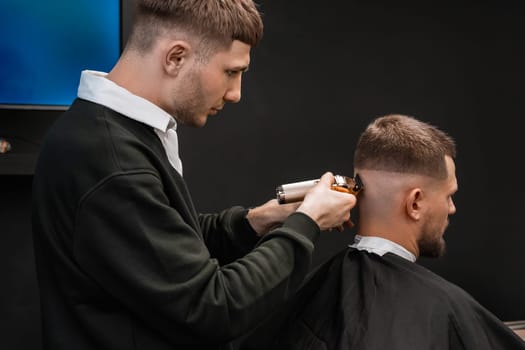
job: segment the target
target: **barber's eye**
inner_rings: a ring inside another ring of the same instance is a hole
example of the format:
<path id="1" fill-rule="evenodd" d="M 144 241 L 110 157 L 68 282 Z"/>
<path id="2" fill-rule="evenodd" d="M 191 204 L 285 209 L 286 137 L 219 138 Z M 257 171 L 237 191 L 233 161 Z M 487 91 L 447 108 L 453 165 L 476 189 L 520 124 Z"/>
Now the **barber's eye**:
<path id="1" fill-rule="evenodd" d="M 227 76 L 231 77 L 236 75 L 239 74 L 239 71 L 235 70 L 226 70 L 226 72 Z"/>

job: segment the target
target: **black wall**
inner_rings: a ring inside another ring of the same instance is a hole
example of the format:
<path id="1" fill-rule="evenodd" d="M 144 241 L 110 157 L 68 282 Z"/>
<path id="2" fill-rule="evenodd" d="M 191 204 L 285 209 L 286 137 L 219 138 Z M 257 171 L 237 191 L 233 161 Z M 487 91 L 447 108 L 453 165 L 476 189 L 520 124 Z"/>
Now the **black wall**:
<path id="1" fill-rule="evenodd" d="M 445 236 L 449 252 L 439 260 L 422 259 L 420 263 L 462 287 L 503 320 L 525 319 L 525 279 L 523 275 L 525 235 L 520 216 L 525 210 L 523 181 L 520 171 L 524 148 L 520 126 L 525 103 L 523 92 L 525 51 L 523 47 L 525 36 L 520 33 L 525 12 L 520 6 L 509 1 L 500 1 L 491 5 L 462 2 L 438 5 L 393 1 L 342 1 L 322 2 L 310 0 L 259 1 L 265 22 L 265 35 L 260 46 L 253 50 L 251 67 L 243 82 L 243 99 L 239 104 L 228 106 L 202 129 L 179 128 L 184 172 L 198 208 L 205 213 L 236 204 L 255 206 L 273 197 L 276 184 L 319 177 L 325 170 L 351 175 L 353 148 L 358 135 L 373 117 L 389 113 L 409 114 L 442 127 L 456 139 L 459 152 L 456 162 L 460 189 L 455 198 L 457 211 Z M 0 348 L 5 349 L 39 349 L 38 299 L 31 246 L 30 217 L 31 176 L 2 175 L 0 179 L 0 225 L 3 286 L 0 293 Z M 30 111 L 13 113 L 0 110 L 0 133 L 26 132 L 34 125 L 39 130 L 28 133 L 33 142 L 38 142 L 43 130 Z M 316 265 L 351 241 L 355 231 L 324 232 L 315 257 Z M 125 1 L 125 8 L 133 2 Z"/>
<path id="2" fill-rule="evenodd" d="M 525 234 L 520 217 L 525 208 L 522 176 L 519 170 L 525 149 L 520 128 L 524 106 L 525 56 L 523 26 L 525 11 L 516 3 L 502 1 L 489 5 L 477 2 L 434 5 L 403 1 L 333 1 L 321 6 L 318 0 L 287 0 L 283 1 L 259 1 L 266 25 L 265 36 L 260 46 L 253 50 L 251 66 L 243 81 L 243 98 L 239 104 L 227 106 L 220 115 L 212 116 L 204 129 L 180 128 L 181 149 L 186 177 L 200 210 L 211 211 L 237 203 L 250 206 L 259 204 L 272 197 L 277 184 L 318 177 L 327 170 L 343 174 L 352 174 L 352 153 L 357 136 L 373 117 L 389 113 L 410 114 L 442 127 L 456 139 L 459 153 L 456 161 L 459 191 L 455 197 L 457 211 L 445 236 L 449 251 L 441 260 L 421 259 L 421 263 L 465 289 L 503 320 L 525 319 L 525 279 L 523 275 Z M 352 241 L 354 231 L 325 233 L 316 255 L 317 264 Z"/>

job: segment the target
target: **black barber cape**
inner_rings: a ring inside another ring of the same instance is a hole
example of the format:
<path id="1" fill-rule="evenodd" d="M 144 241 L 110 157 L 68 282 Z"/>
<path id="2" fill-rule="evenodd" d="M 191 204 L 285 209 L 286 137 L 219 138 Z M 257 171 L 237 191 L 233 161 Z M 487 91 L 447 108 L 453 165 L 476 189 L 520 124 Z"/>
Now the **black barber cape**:
<path id="1" fill-rule="evenodd" d="M 366 350 L 432 350 L 458 349 L 479 350 L 512 350 L 525 349 L 525 342 L 501 321 L 463 290 L 427 269 L 391 253 L 381 256 L 352 248 L 347 248 L 316 269 L 293 301 L 278 311 L 248 337 L 240 348 L 244 350 L 257 349 L 345 350 L 349 349 Z"/>

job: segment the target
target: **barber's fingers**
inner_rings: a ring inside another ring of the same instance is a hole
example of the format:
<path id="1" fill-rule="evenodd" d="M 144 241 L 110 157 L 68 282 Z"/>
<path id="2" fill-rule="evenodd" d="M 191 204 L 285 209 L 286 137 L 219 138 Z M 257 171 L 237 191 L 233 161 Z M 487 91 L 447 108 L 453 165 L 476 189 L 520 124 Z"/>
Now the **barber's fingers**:
<path id="1" fill-rule="evenodd" d="M 333 173 L 328 171 L 329 172 L 325 172 L 321 177 L 320 176 L 319 183 L 330 188 L 334 181 L 334 177 Z"/>
<path id="2" fill-rule="evenodd" d="M 353 194 L 343 192 L 335 191 L 332 188 L 334 177 L 331 172 L 325 172 L 320 178 L 318 183 L 308 192 L 297 210 L 304 213 L 312 218 L 319 226 L 321 230 L 326 230 L 340 226 L 350 219 L 350 210 L 355 206 L 356 198 Z"/>

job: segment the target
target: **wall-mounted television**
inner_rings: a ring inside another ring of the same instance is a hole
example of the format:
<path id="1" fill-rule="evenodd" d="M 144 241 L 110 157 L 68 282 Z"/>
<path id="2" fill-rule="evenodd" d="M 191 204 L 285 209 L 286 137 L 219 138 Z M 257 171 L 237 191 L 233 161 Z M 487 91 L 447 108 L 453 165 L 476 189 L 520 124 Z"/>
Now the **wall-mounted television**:
<path id="1" fill-rule="evenodd" d="M 121 51 L 122 43 L 121 0 L 0 0 L 0 108 L 27 109 L 67 109 L 76 96 L 81 71 L 85 69 L 109 71 L 116 62 Z"/>

